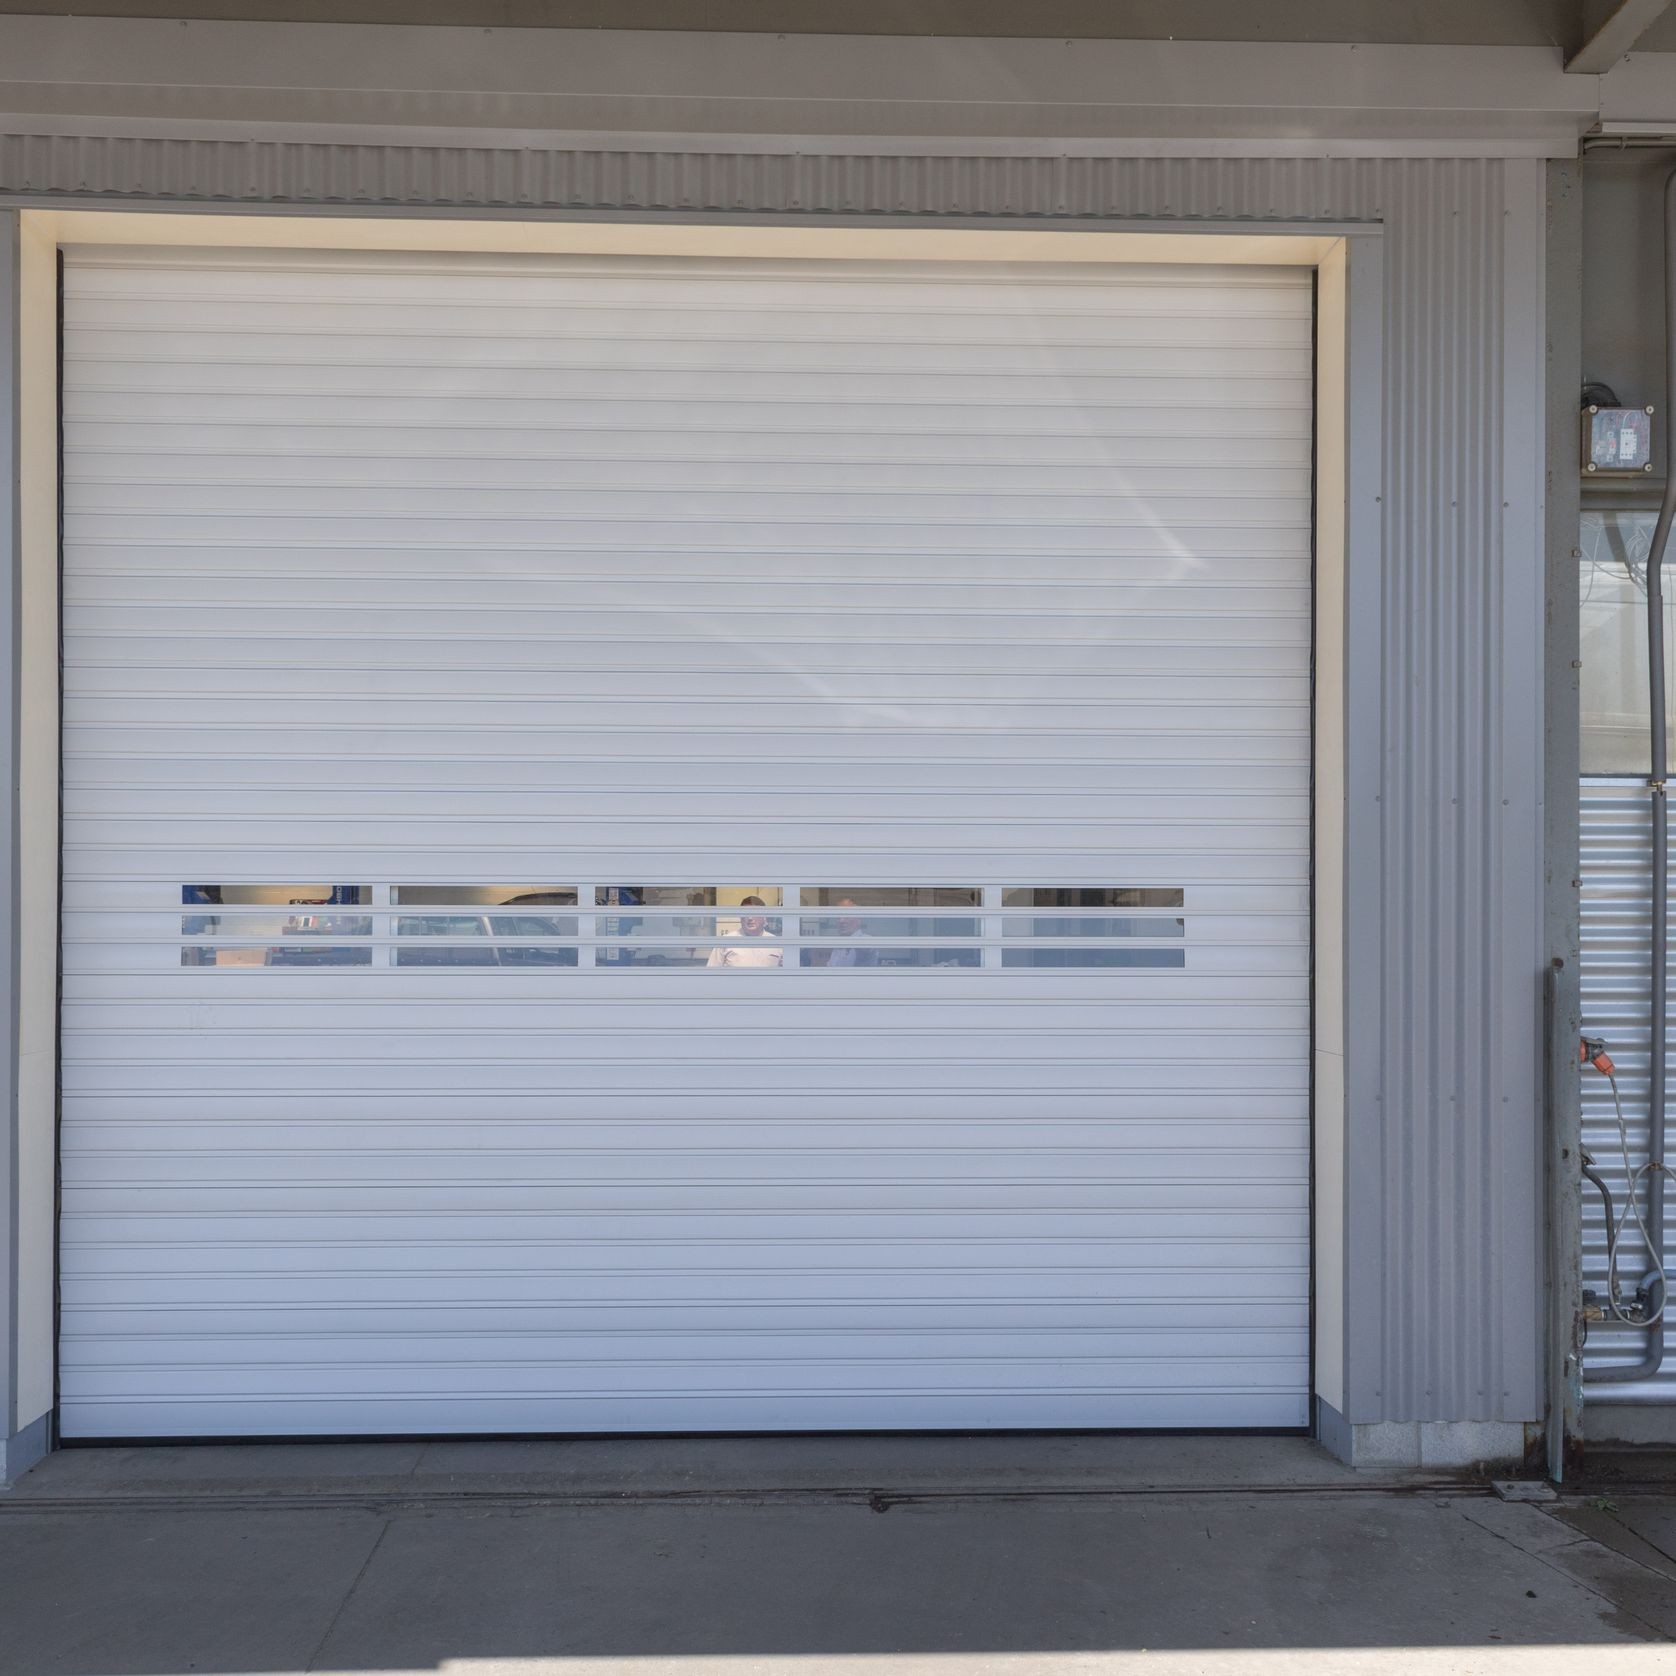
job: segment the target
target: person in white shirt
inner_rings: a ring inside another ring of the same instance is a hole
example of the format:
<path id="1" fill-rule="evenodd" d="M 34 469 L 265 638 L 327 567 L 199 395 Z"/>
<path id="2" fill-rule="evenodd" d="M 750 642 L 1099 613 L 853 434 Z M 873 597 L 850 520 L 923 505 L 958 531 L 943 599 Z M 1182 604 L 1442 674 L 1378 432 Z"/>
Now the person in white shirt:
<path id="1" fill-rule="evenodd" d="M 730 945 L 714 947 L 707 962 L 708 968 L 763 968 L 780 967 L 783 963 L 783 949 L 773 942 L 767 931 L 767 918 L 761 914 L 741 914 L 738 932 L 729 933 Z M 744 898 L 740 904 L 741 909 L 765 907 L 762 898 L 753 895 Z"/>

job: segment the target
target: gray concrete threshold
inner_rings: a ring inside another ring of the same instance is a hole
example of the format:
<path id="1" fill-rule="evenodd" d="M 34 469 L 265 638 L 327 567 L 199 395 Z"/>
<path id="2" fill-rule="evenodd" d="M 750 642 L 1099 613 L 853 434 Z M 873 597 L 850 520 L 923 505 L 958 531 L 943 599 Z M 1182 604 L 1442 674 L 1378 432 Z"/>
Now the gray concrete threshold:
<path id="1" fill-rule="evenodd" d="M 1353 1472 L 1308 1439 L 1295 1437 L 982 1434 L 969 1436 L 868 1436 L 584 1439 L 556 1441 L 447 1441 L 115 1446 L 64 1449 L 47 1458 L 0 1500 L 0 1507 L 21 1502 L 215 1496 L 677 1498 L 818 1494 L 860 1496 L 1251 1491 L 1397 1487 L 1460 1481 L 1465 1474 L 1384 1476 Z"/>

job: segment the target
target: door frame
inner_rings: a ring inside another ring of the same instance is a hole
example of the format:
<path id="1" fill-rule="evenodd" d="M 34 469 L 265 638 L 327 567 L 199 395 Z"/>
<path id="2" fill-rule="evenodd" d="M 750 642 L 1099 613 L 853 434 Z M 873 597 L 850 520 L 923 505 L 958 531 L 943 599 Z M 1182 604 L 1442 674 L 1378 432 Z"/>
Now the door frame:
<path id="1" fill-rule="evenodd" d="M 1146 262 L 1310 266 L 1316 275 L 1310 1110 L 1311 1384 L 1317 1432 L 1332 1446 L 1359 1407 L 1351 1324 L 1377 1302 L 1381 1257 L 1368 1238 L 1379 1226 L 1376 1172 L 1351 1168 L 1362 1146 L 1379 1143 L 1350 1129 L 1378 1123 L 1380 890 L 1379 740 L 1382 635 L 1380 474 L 1383 438 L 1384 243 L 1377 225 L 1182 223 L 938 217 L 935 226 L 861 216 L 838 225 L 779 215 L 720 217 L 608 212 L 536 218 L 373 212 L 358 206 L 337 214 L 244 206 L 159 209 L 34 208 L 19 212 L 17 406 L 19 472 L 17 980 L 18 1048 L 15 1431 L 56 1410 L 59 876 L 60 846 L 58 265 L 62 248 L 85 244 L 349 250 L 814 257 L 935 260 Z"/>

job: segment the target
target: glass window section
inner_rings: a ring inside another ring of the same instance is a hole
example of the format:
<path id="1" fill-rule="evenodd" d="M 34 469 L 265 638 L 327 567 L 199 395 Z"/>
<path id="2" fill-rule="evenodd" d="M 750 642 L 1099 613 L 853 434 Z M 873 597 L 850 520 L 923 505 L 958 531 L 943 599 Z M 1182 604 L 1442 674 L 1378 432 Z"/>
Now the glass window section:
<path id="1" fill-rule="evenodd" d="M 372 933 L 372 916 L 309 912 L 280 915 L 269 913 L 251 913 L 182 916 L 182 935 L 251 939 L 278 935 L 295 936 L 366 936 Z"/>
<path id="2" fill-rule="evenodd" d="M 1074 968 L 1183 968 L 1186 963 L 1185 950 L 1139 947 L 1126 949 L 1026 947 L 1004 949 L 1002 963 L 1005 968 L 1065 969 Z"/>
<path id="3" fill-rule="evenodd" d="M 1002 893 L 1002 905 L 1007 908 L 1124 909 L 1154 909 L 1184 907 L 1184 890 L 1178 887 L 1055 886 L 1051 887 L 1006 887 Z"/>
<path id="4" fill-rule="evenodd" d="M 491 934 L 498 939 L 577 937 L 580 922 L 574 917 L 556 916 L 540 916 L 525 912 L 517 914 L 492 913 L 489 917 Z"/>
<path id="5" fill-rule="evenodd" d="M 806 912 L 801 917 L 801 934 L 805 939 L 855 937 L 868 939 L 911 938 L 975 938 L 981 935 L 982 920 L 974 917 L 867 914 L 859 910 L 853 914 L 843 913 L 812 915 Z"/>
<path id="6" fill-rule="evenodd" d="M 781 889 L 777 886 L 629 885 L 597 886 L 596 903 L 600 908 L 621 907 L 639 907 L 673 909 L 686 907 L 737 908 L 748 898 L 755 896 L 763 906 L 776 907 L 781 905 Z"/>
<path id="7" fill-rule="evenodd" d="M 945 968 L 976 968 L 982 965 L 982 950 L 977 946 L 955 947 L 898 946 L 852 941 L 833 945 L 803 947 L 800 952 L 800 964 L 807 968 L 856 969 L 866 970 Z"/>
<path id="8" fill-rule="evenodd" d="M 208 944 L 182 947 L 180 964 L 187 967 L 246 968 L 371 966 L 373 948 L 309 943 L 265 947 L 235 946 Z"/>
<path id="9" fill-rule="evenodd" d="M 701 969 L 717 964 L 712 958 L 719 948 L 725 953 L 730 944 L 710 941 L 685 945 L 644 943 L 602 943 L 595 951 L 596 967 L 609 970 L 653 968 L 668 969 Z M 757 957 L 749 961 L 739 958 L 726 963 L 731 966 L 758 965 L 766 969 L 788 963 L 782 945 L 764 937 L 742 946 L 742 953 Z"/>
<path id="10" fill-rule="evenodd" d="M 394 923 L 397 936 L 473 937 L 490 935 L 487 916 L 443 914 L 432 914 L 421 916 L 399 916 Z"/>
<path id="11" fill-rule="evenodd" d="M 782 905 L 782 887 L 750 885 L 611 885 L 597 888 L 595 929 L 602 941 L 594 953 L 595 968 L 620 971 L 629 969 L 778 968 L 786 961 L 779 939 L 785 934 L 784 917 L 770 911 Z"/>
<path id="12" fill-rule="evenodd" d="M 431 943 L 431 947 L 398 944 L 394 961 L 398 966 L 481 967 L 577 966 L 580 958 L 576 947 L 559 945 L 553 940 L 577 937 L 579 922 L 575 916 L 547 916 L 528 913 L 508 914 L 491 912 L 471 914 L 437 913 L 396 915 L 393 926 L 397 938 Z M 535 893 L 518 892 L 513 899 L 516 903 Z"/>
<path id="13" fill-rule="evenodd" d="M 1184 888 L 1151 885 L 1011 886 L 944 885 L 834 886 L 669 885 L 589 886 L 452 884 L 383 885 L 185 885 L 181 889 L 182 966 L 277 966 L 586 967 L 595 969 L 918 970 L 976 967 L 1056 970 L 1185 967 L 1185 951 L 1163 945 L 1185 939 L 1184 914 Z"/>
<path id="14" fill-rule="evenodd" d="M 784 932 L 783 916 L 776 911 L 763 907 L 755 910 L 744 908 L 694 913 L 673 913 L 661 910 L 612 913 L 598 910 L 595 917 L 599 935 L 606 938 L 619 936 L 650 940 L 711 939 L 736 933 L 745 917 L 762 921 L 762 933 L 779 937 Z"/>
<path id="15" fill-rule="evenodd" d="M 474 914 L 429 913 L 397 915 L 393 924 L 397 937 L 431 937 L 470 938 L 479 937 L 512 938 L 537 937 L 541 938 L 574 937 L 579 933 L 577 918 L 495 913 Z"/>
<path id="16" fill-rule="evenodd" d="M 191 884 L 181 886 L 182 904 L 200 910 L 183 914 L 179 926 L 183 937 L 239 940 L 246 944 L 263 939 L 315 939 L 371 936 L 373 928 L 372 916 L 338 910 L 372 903 L 372 887 L 363 885 L 315 885 Z M 252 956 L 263 951 L 225 949 L 222 953 L 239 958 L 207 959 L 214 949 L 185 950 L 183 965 L 247 965 L 259 963 Z M 358 964 L 354 950 L 314 951 L 307 960 L 292 960 L 281 948 L 268 964 Z M 231 910 L 205 913 L 203 909 Z"/>
<path id="17" fill-rule="evenodd" d="M 290 884 L 269 885 L 253 884 L 199 884 L 181 886 L 183 905 L 270 906 L 306 905 L 313 906 L 372 905 L 372 887 L 364 885 Z"/>
<path id="18" fill-rule="evenodd" d="M 800 897 L 801 906 L 829 909 L 849 905 L 865 908 L 976 908 L 982 905 L 982 888 L 975 886 L 814 886 L 801 888 Z"/>
<path id="19" fill-rule="evenodd" d="M 1590 509 L 1582 511 L 1579 567 L 1580 659 L 1579 682 L 1581 769 L 1585 775 L 1646 776 L 1651 766 L 1646 605 L 1646 564 L 1656 517 L 1654 509 Z M 1667 731 L 1676 702 L 1676 598 L 1668 598 L 1665 608 Z M 1676 574 L 1667 564 L 1666 573 L 1676 583 Z"/>
<path id="20" fill-rule="evenodd" d="M 576 967 L 579 962 L 578 949 L 568 946 L 473 944 L 466 942 L 438 942 L 428 946 L 421 944 L 397 947 L 395 964 L 402 966 L 448 967 Z"/>
<path id="21" fill-rule="evenodd" d="M 391 887 L 391 901 L 395 906 L 418 907 L 577 906 L 578 891 L 575 885 L 480 885 L 468 884 L 436 885 L 402 884 Z"/>
<path id="22" fill-rule="evenodd" d="M 1142 938 L 1149 939 L 1178 938 L 1184 935 L 1185 923 L 1183 919 L 1160 916 L 1136 917 L 1115 917 L 1092 914 L 1086 917 L 1037 917 L 1008 919 L 1005 923 L 1005 936 L 1058 940 L 1073 938 Z"/>

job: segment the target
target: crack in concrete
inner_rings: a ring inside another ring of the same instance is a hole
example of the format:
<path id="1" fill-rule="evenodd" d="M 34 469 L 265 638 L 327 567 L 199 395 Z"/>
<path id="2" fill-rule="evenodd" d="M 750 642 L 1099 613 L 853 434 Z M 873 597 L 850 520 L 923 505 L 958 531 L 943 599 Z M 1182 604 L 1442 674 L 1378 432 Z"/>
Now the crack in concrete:
<path id="1" fill-rule="evenodd" d="M 387 1516 L 382 1522 L 375 1538 L 363 1562 L 338 1605 L 304 1667 L 305 1673 L 314 1672 L 323 1653 L 344 1614 L 366 1575 L 390 1528 L 391 1521 Z"/>

